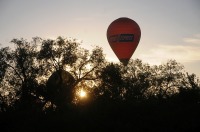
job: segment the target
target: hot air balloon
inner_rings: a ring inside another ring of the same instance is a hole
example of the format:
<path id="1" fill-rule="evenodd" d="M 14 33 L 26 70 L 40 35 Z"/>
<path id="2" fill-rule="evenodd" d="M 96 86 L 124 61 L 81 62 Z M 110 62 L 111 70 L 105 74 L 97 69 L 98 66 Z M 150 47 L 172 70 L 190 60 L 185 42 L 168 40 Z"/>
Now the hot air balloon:
<path id="1" fill-rule="evenodd" d="M 68 72 L 64 70 L 57 70 L 51 75 L 47 81 L 47 95 L 50 100 L 59 107 L 67 101 L 71 101 L 73 97 L 73 85 L 75 82 L 75 80 L 73 76 Z"/>
<path id="2" fill-rule="evenodd" d="M 107 30 L 107 38 L 110 45 L 112 49 L 120 61 L 121 62 L 126 66 L 127 65 L 129 60 L 136 49 L 140 40 L 141 35 L 141 31 L 139 25 L 133 20 L 129 18 L 123 17 L 115 20 L 110 24 Z"/>

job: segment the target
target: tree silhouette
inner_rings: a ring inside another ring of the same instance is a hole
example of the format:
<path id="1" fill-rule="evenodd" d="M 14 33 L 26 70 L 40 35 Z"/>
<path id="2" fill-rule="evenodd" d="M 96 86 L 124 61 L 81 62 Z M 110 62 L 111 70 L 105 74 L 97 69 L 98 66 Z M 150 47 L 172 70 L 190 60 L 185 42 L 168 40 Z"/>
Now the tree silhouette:
<path id="1" fill-rule="evenodd" d="M 74 84 L 75 80 L 73 76 L 70 73 L 63 70 L 59 70 L 55 72 L 49 77 L 49 78 L 47 82 L 47 99 L 48 99 L 53 102 L 52 103 L 56 105 L 57 107 L 62 108 L 64 104 L 69 103 L 73 98 L 73 89 L 72 85 Z"/>
<path id="2" fill-rule="evenodd" d="M 28 130 L 30 127 L 33 130 L 47 131 L 54 129 L 59 130 L 63 129 L 66 130 L 75 129 L 77 125 L 84 129 L 95 130 L 98 128 L 103 131 L 109 128 L 118 130 L 151 131 L 159 130 L 160 131 L 179 131 L 190 130 L 198 128 L 200 105 L 199 107 L 200 97 L 200 83 L 195 74 L 185 73 L 182 65 L 174 60 L 170 60 L 163 64 L 150 66 L 149 64 L 144 63 L 139 59 L 131 60 L 126 67 L 118 63 L 107 62 L 103 53 L 103 49 L 97 46 L 90 51 L 80 47 L 80 44 L 74 39 L 70 39 L 59 37 L 55 40 L 43 39 L 36 37 L 29 42 L 24 39 L 13 39 L 14 48 L 5 47 L 0 49 L 0 123 L 7 131 L 12 130 Z M 81 89 L 87 92 L 87 98 L 81 98 L 76 95 Z M 48 124 L 49 128 L 45 128 Z M 91 125 L 84 125 L 87 123 Z"/>
<path id="3" fill-rule="evenodd" d="M 143 64 L 141 60 L 137 59 L 135 60 L 131 60 L 128 65 L 127 67 L 122 68 L 123 70 L 122 69 L 123 78 L 125 82 L 126 91 L 125 98 L 128 100 L 133 100 L 138 101 L 136 100 L 141 100 L 143 99 L 145 95 L 144 94 L 146 90 L 150 87 L 151 79 L 151 69 L 149 65 L 147 64 Z"/>
<path id="4" fill-rule="evenodd" d="M 112 64 L 108 64 L 105 68 L 103 68 L 100 76 L 101 82 L 100 86 L 96 90 L 96 92 L 104 98 L 109 99 L 111 99 L 118 100 L 123 98 L 123 86 L 122 88 L 123 82 L 120 71 L 120 66 L 116 64 L 110 63 Z"/>
<path id="5" fill-rule="evenodd" d="M 4 78 L 2 84 L 8 84 L 3 86 L 6 87 L 10 89 L 12 88 L 16 95 L 13 95 L 17 100 L 19 96 L 19 101 L 23 108 L 25 109 L 29 107 L 31 107 L 31 103 L 34 99 L 36 96 L 36 91 L 39 85 L 38 84 L 37 80 L 39 68 L 36 59 L 37 52 L 36 49 L 37 48 L 34 42 L 27 42 L 26 40 L 22 39 L 14 39 L 11 41 L 15 46 L 15 50 L 12 50 L 8 48 L 4 48 L 1 50 L 1 54 L 5 55 L 1 61 L 1 65 L 3 62 L 4 66 L 2 68 L 2 73 L 7 73 L 3 75 L 5 76 L 1 76 L 1 78 Z"/>
<path id="6" fill-rule="evenodd" d="M 188 75 L 190 74 L 186 73 L 186 75 L 183 79 L 180 87 L 179 88 L 179 93 L 174 97 L 178 97 L 177 101 L 180 103 L 185 103 L 198 104 L 200 101 L 200 83 L 195 74 Z"/>
<path id="7" fill-rule="evenodd" d="M 148 91 L 150 94 L 150 96 L 154 96 L 161 100 L 165 98 L 167 98 L 174 94 L 178 92 L 179 91 L 178 87 L 179 88 L 183 79 L 184 75 L 182 71 L 183 67 L 182 65 L 178 63 L 174 60 L 170 60 L 165 64 L 163 64 L 158 66 L 154 66 L 151 71 L 152 75 L 151 80 L 151 86 Z"/>
<path id="8" fill-rule="evenodd" d="M 75 39 L 73 40 L 67 39 L 60 37 L 59 37 L 55 40 L 43 40 L 42 43 L 41 49 L 39 52 L 38 57 L 40 64 L 44 64 L 47 68 L 44 73 L 47 73 L 52 74 L 47 84 L 47 95 L 50 97 L 46 97 L 58 106 L 61 106 L 58 104 L 66 104 L 72 102 L 75 94 L 76 87 L 78 87 L 80 82 L 84 81 L 85 82 L 89 85 L 91 81 L 97 81 L 98 72 L 102 69 L 101 68 L 105 62 L 105 59 L 101 48 L 97 47 L 93 49 L 92 53 L 89 53 L 89 51 L 82 48 L 79 48 L 79 43 L 77 43 Z M 59 85 L 56 81 L 56 79 L 52 80 L 53 76 L 59 78 Z M 70 81 L 69 84 L 65 84 L 67 83 L 65 77 L 72 78 L 67 81 Z M 60 94 L 56 95 L 57 91 L 60 91 Z M 55 98 L 60 98 L 59 101 L 54 101 L 58 99 Z M 63 96 L 59 96 L 62 92 Z M 65 91 L 63 94 L 63 90 Z"/>

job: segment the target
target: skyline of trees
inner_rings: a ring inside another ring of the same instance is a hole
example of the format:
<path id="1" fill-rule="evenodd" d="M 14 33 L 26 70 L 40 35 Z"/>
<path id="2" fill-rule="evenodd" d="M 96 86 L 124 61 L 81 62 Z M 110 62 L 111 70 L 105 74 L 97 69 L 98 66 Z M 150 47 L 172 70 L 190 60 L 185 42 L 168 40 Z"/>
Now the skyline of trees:
<path id="1" fill-rule="evenodd" d="M 128 65 L 124 66 L 119 63 L 110 62 L 106 60 L 101 47 L 96 46 L 90 51 L 81 47 L 77 41 L 60 37 L 54 40 L 36 37 L 30 42 L 24 39 L 13 39 L 14 48 L 6 47 L 0 48 L 0 131 L 17 131 L 21 132 L 26 131 L 106 131 L 110 130 L 113 131 L 168 131 L 195 131 L 199 130 L 200 114 L 200 82 L 197 76 L 184 71 L 184 66 L 175 60 L 170 60 L 160 65 L 150 65 L 139 59 L 130 60 Z M 87 94 L 86 98 L 79 97 L 78 94 L 83 89 Z"/>
<path id="2" fill-rule="evenodd" d="M 129 64 L 126 67 L 119 63 L 108 62 L 105 58 L 102 48 L 97 46 L 91 51 L 80 47 L 80 44 L 74 39 L 70 39 L 59 37 L 54 40 L 35 37 L 29 42 L 24 39 L 14 39 L 10 42 L 14 43 L 15 48 L 4 47 L 0 49 L 0 92 L 1 112 L 8 108 L 31 110 L 37 105 L 41 111 L 47 104 L 51 104 L 51 106 L 56 106 L 57 109 L 61 109 L 72 103 L 78 104 L 81 100 L 77 97 L 76 92 L 77 90 L 84 89 L 90 97 L 90 101 L 94 101 L 100 99 L 123 101 L 142 101 L 150 99 L 163 100 L 174 98 L 177 96 L 188 96 L 188 100 L 192 100 L 193 95 L 186 95 L 193 92 L 194 96 L 193 101 L 199 102 L 199 95 L 200 83 L 195 74 L 190 74 L 184 71 L 184 66 L 179 63 L 175 60 L 170 60 L 163 64 L 150 66 L 148 63 L 143 63 L 141 59 L 130 60 Z"/>

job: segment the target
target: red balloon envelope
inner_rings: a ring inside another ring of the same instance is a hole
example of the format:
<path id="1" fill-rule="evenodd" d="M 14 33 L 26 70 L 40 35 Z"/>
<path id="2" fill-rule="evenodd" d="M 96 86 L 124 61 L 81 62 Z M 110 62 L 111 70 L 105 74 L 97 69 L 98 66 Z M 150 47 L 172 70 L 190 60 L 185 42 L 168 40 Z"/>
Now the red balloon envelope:
<path id="1" fill-rule="evenodd" d="M 125 65 L 127 65 L 129 60 L 136 49 L 140 40 L 141 35 L 141 31 L 139 25 L 134 21 L 133 20 L 128 18 L 123 17 L 117 19 L 110 24 L 107 30 L 107 38 L 110 45 L 112 49 L 120 61 Z"/>

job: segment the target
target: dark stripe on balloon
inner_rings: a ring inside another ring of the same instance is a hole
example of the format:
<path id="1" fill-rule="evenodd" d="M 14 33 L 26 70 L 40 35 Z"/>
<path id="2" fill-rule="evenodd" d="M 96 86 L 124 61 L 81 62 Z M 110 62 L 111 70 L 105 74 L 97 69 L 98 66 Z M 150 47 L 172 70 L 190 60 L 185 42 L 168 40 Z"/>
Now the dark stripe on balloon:
<path id="1" fill-rule="evenodd" d="M 112 42 L 133 42 L 134 40 L 134 34 L 121 34 L 117 35 L 113 35 L 109 37 L 109 41 Z"/>

